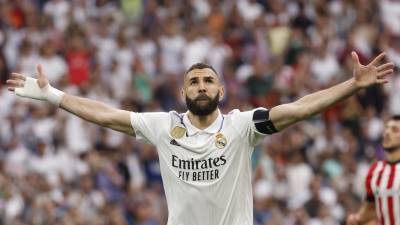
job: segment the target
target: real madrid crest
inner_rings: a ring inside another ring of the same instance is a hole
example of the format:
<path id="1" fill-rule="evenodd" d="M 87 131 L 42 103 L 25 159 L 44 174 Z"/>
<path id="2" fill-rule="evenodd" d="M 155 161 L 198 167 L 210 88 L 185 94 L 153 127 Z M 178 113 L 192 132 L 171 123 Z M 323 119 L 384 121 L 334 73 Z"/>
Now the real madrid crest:
<path id="1" fill-rule="evenodd" d="M 170 131 L 170 135 L 175 139 L 178 139 L 183 137 L 186 131 L 186 129 L 182 127 L 178 126 L 176 126 Z"/>
<path id="2" fill-rule="evenodd" d="M 227 140 L 222 133 L 217 133 L 215 137 L 216 138 L 215 143 L 216 147 L 220 149 L 224 148 L 226 146 L 227 142 Z"/>

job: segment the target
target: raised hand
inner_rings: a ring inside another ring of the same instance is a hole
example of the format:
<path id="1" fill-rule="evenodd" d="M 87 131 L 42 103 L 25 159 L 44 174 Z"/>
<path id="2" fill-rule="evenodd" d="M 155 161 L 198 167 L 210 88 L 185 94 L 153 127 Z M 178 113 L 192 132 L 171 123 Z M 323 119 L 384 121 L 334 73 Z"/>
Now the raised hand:
<path id="1" fill-rule="evenodd" d="M 37 67 L 37 79 L 30 77 L 17 73 L 12 73 L 10 79 L 6 81 L 8 86 L 8 90 L 14 92 L 17 96 L 23 97 L 46 101 L 56 106 L 59 106 L 63 96 L 64 96 L 64 92 L 51 87 L 47 78 L 43 72 L 42 66 L 39 64 Z"/>
<path id="2" fill-rule="evenodd" d="M 383 84 L 389 81 L 385 78 L 389 75 L 393 73 L 394 64 L 390 62 L 391 63 L 385 63 L 383 64 L 379 62 L 385 57 L 385 53 L 381 53 L 375 58 L 367 65 L 360 64 L 359 59 L 357 54 L 353 51 L 351 54 L 354 66 L 353 70 L 353 74 L 356 84 L 360 88 L 364 88 L 374 84 Z"/>
<path id="3" fill-rule="evenodd" d="M 14 91 L 19 88 L 23 88 L 25 85 L 27 78 L 25 75 L 17 73 L 11 73 L 10 79 L 9 79 L 6 81 L 8 88 L 9 91 Z M 38 85 L 41 89 L 43 88 L 49 83 L 47 77 L 44 75 L 42 66 L 39 64 L 36 69 L 38 74 L 37 77 L 37 81 L 36 81 Z"/>

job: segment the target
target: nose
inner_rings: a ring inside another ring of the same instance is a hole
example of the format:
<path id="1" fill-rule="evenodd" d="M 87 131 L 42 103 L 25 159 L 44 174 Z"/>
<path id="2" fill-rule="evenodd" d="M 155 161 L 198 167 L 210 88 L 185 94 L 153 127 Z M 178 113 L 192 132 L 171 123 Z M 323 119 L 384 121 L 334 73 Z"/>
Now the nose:
<path id="1" fill-rule="evenodd" d="M 383 136 L 386 138 L 388 138 L 390 134 L 390 130 L 389 129 L 385 129 L 383 133 Z"/>
<path id="2" fill-rule="evenodd" d="M 198 88 L 199 86 L 199 92 L 205 92 L 206 91 L 206 87 L 205 82 L 201 81 L 200 80 L 199 84 Z"/>

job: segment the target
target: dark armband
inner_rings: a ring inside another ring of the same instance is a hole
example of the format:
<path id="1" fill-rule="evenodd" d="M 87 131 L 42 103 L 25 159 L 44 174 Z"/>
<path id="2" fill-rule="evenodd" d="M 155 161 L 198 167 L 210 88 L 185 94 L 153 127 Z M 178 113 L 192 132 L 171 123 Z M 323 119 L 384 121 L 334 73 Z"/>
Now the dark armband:
<path id="1" fill-rule="evenodd" d="M 269 114 L 269 110 L 261 109 L 257 109 L 259 110 L 254 111 L 253 117 L 253 121 L 255 125 L 256 130 L 261 133 L 266 134 L 272 134 L 278 132 L 277 130 L 270 119 Z"/>

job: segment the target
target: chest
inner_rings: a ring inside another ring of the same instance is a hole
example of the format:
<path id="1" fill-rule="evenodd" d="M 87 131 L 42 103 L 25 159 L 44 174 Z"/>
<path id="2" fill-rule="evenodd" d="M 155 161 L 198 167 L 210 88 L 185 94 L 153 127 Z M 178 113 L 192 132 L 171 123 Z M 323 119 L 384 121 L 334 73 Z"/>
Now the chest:
<path id="1" fill-rule="evenodd" d="M 177 179 L 194 184 L 200 183 L 204 184 L 207 183 L 211 184 L 225 176 L 234 176 L 235 172 L 241 170 L 246 167 L 245 165 L 249 160 L 250 151 L 244 146 L 246 146 L 239 136 L 233 130 L 223 129 L 215 134 L 205 133 L 199 133 L 195 135 L 182 136 L 174 134 L 166 136 L 161 142 L 162 143 L 158 148 L 160 159 L 160 166 L 164 168 L 166 172 L 164 176 L 168 176 L 172 179 Z"/>
<path id="2" fill-rule="evenodd" d="M 371 185 L 373 193 L 376 197 L 400 197 L 400 166 L 398 165 L 386 165 L 379 170 L 374 173 L 371 180 Z"/>
<path id="3" fill-rule="evenodd" d="M 177 131 L 173 128 L 168 135 L 164 135 L 163 139 L 160 143 L 162 144 L 157 148 L 164 149 L 165 153 L 178 155 L 184 158 L 192 159 L 199 159 L 206 158 L 210 156 L 214 156 L 218 157 L 224 154 L 231 154 L 240 149 L 241 139 L 234 131 L 228 128 L 226 129 L 222 129 L 215 133 L 199 132 L 195 134 L 188 135 L 183 131 Z"/>

